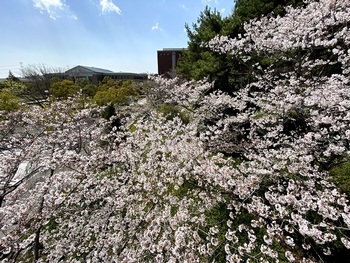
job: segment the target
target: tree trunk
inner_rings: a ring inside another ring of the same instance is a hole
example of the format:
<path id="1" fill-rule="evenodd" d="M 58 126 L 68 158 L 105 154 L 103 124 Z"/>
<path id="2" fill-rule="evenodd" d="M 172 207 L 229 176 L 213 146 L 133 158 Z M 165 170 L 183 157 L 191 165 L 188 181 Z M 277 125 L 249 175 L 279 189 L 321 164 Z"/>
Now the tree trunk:
<path id="1" fill-rule="evenodd" d="M 39 258 L 40 242 L 40 237 L 41 225 L 36 232 L 35 234 L 34 245 L 34 261 L 36 262 Z"/>

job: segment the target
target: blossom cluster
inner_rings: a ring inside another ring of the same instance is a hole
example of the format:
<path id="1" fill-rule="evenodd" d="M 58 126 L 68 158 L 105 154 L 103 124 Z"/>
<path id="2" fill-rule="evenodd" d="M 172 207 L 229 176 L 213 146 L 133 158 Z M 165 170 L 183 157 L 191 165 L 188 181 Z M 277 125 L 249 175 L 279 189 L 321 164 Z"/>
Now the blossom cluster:
<path id="1" fill-rule="evenodd" d="M 230 95 L 220 91 L 210 92 L 213 83 L 154 78 L 154 87 L 148 93 L 149 104 L 142 114 L 134 113 L 117 129 L 112 123 L 99 117 L 100 109 L 93 106 L 82 107 L 77 99 L 54 103 L 47 108 L 29 107 L 18 112 L 1 113 L 0 124 L 0 250 L 3 261 L 73 262 L 316 262 L 333 257 L 350 248 L 350 214 L 349 197 L 328 171 L 340 163 L 349 163 L 350 119 L 349 54 L 349 1 L 321 1 L 309 1 L 305 8 L 288 8 L 285 17 L 268 17 L 250 22 L 245 27 L 246 34 L 234 39 L 216 37 L 208 44 L 214 51 L 229 53 L 246 62 L 257 53 L 291 62 L 293 56 L 280 54 L 287 51 L 295 55 L 295 66 L 281 70 L 273 65 L 266 67 L 254 64 L 252 81 Z M 170 103 L 180 107 L 191 116 L 189 123 L 176 116 L 169 118 L 159 113 L 155 107 L 162 103 Z"/>

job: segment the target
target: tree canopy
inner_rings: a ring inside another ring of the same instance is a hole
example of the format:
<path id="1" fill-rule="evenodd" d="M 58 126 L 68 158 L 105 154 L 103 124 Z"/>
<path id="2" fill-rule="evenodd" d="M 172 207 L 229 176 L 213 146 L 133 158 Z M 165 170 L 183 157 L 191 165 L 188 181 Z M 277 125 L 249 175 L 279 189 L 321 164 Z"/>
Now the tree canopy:
<path id="1" fill-rule="evenodd" d="M 51 84 L 57 80 L 56 76 L 60 74 L 62 70 L 60 69 L 50 67 L 44 64 L 35 64 L 31 65 L 28 65 L 21 68 L 21 78 L 15 81 L 10 82 L 12 83 L 17 83 L 11 87 L 11 91 L 19 97 L 26 102 L 34 103 L 42 107 L 44 107 L 45 102 L 47 101 L 50 95 L 49 91 Z M 9 76 L 10 80 L 14 78 Z"/>
<path id="2" fill-rule="evenodd" d="M 14 111 L 20 109 L 19 98 L 10 93 L 8 90 L 1 90 L 0 93 L 0 111 L 4 110 L 5 111 Z"/>
<path id="3" fill-rule="evenodd" d="M 110 79 L 105 79 L 99 86 L 99 90 L 94 97 L 94 101 L 99 105 L 106 105 L 110 103 L 115 104 L 127 104 L 132 98 L 140 95 L 139 93 L 131 81 L 117 81 Z"/>
<path id="4" fill-rule="evenodd" d="M 56 97 L 54 98 L 66 99 L 73 96 L 80 90 L 80 86 L 74 83 L 73 81 L 69 80 L 61 80 L 63 81 L 56 82 L 51 85 L 49 89 L 50 92 L 52 96 Z"/>
<path id="5" fill-rule="evenodd" d="M 215 89 L 220 89 L 226 91 L 233 90 L 239 88 L 250 80 L 250 70 L 249 66 L 231 56 L 221 53 L 221 54 L 213 52 L 207 45 L 210 40 L 218 35 L 223 36 L 237 37 L 245 32 L 243 27 L 246 22 L 252 19 L 259 18 L 264 15 L 270 14 L 274 16 L 285 14 L 285 6 L 303 6 L 303 0 L 239 0 L 235 2 L 232 14 L 223 18 L 217 10 L 211 10 L 208 6 L 199 16 L 196 23 L 192 24 L 192 28 L 186 24 L 186 29 L 188 36 L 188 47 L 183 53 L 176 70 L 179 75 L 188 79 L 200 80 L 206 78 L 215 82 Z"/>
<path id="6" fill-rule="evenodd" d="M 301 8 L 288 8 L 283 16 L 265 16 L 244 24 L 245 33 L 238 37 L 216 36 L 206 46 L 215 53 L 233 57 L 240 63 L 249 65 L 253 77 L 238 89 L 228 92 L 213 89 L 213 83 L 206 80 L 188 81 L 179 78 L 169 79 L 154 77 L 145 91 L 149 103 L 120 105 L 113 111 L 117 116 L 125 109 L 129 109 L 129 115 L 118 128 L 112 125 L 115 118 L 101 118 L 104 108 L 88 102 L 80 106 L 81 96 L 54 101 L 48 106 L 24 105 L 17 111 L 0 111 L 0 259 L 6 262 L 180 262 L 341 262 L 350 256 L 350 80 L 350 1 L 317 0 L 308 2 Z M 103 90 L 118 89 L 124 85 L 107 79 L 100 84 Z M 268 62 L 255 59 L 263 54 Z"/>
<path id="7" fill-rule="evenodd" d="M 189 40 L 187 49 L 185 49 L 177 67 L 176 72 L 183 77 L 198 80 L 208 77 L 211 81 L 219 79 L 226 82 L 227 66 L 226 56 L 212 52 L 205 44 L 217 35 L 222 33 L 227 19 L 223 19 L 217 10 L 212 11 L 208 6 L 200 15 L 196 23 L 192 24 L 192 29 L 187 23 L 185 26 Z"/>

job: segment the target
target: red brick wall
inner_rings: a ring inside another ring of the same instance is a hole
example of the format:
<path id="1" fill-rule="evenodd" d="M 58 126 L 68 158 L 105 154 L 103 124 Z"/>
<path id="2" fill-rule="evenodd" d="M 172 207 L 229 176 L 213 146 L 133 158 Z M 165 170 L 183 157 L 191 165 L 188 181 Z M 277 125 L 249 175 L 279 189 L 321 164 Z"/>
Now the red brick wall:
<path id="1" fill-rule="evenodd" d="M 173 56 L 175 56 L 175 66 L 182 53 L 182 51 L 176 50 L 162 50 L 157 52 L 158 58 L 158 74 L 161 75 L 165 75 L 168 77 L 173 77 L 173 73 L 176 73 L 172 71 L 173 66 Z M 175 53 L 174 55 L 172 54 Z"/>

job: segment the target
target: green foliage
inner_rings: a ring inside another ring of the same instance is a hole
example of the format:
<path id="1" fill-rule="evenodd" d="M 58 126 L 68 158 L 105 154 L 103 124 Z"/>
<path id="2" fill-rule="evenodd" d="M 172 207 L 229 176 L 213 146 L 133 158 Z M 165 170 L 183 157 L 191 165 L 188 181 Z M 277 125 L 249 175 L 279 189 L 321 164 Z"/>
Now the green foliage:
<path id="1" fill-rule="evenodd" d="M 272 13 L 275 15 L 281 15 L 285 14 L 284 7 L 289 5 L 296 6 L 301 6 L 304 4 L 302 0 L 237 0 L 232 15 L 223 18 L 217 10 L 211 10 L 208 6 L 199 16 L 196 23 L 192 24 L 192 30 L 188 24 L 185 25 L 189 40 L 187 48 L 178 62 L 176 72 L 183 77 L 189 79 L 200 80 L 207 77 L 210 81 L 214 81 L 215 89 L 227 91 L 236 90 L 250 81 L 252 68 L 251 64 L 243 64 L 236 59 L 226 54 L 219 54 L 209 49 L 206 44 L 213 38 L 218 35 L 229 36 L 233 38 L 244 33 L 243 24 L 248 21 L 255 18 Z M 264 55 L 260 55 L 252 60 L 252 64 L 259 62 L 264 67 L 270 66 L 279 61 L 279 58 L 273 59 L 269 58 Z M 282 69 L 287 65 L 282 65 Z"/>
<path id="2" fill-rule="evenodd" d="M 20 79 L 12 75 L 11 71 L 10 74 L 8 78 L 7 77 L 5 81 L 0 82 L 0 90 L 6 90 L 15 95 L 19 94 L 21 90 L 23 90 L 25 86 L 24 83 L 21 82 Z"/>
<path id="3" fill-rule="evenodd" d="M 55 76 L 53 78 L 52 76 L 49 80 L 50 82 L 50 86 L 55 83 L 61 82 L 63 79 L 61 77 Z"/>
<path id="4" fill-rule="evenodd" d="M 136 127 L 135 123 L 134 123 L 130 125 L 129 128 L 129 132 L 133 133 L 133 132 L 137 131 L 137 125 Z"/>
<path id="5" fill-rule="evenodd" d="M 75 80 L 75 84 L 77 84 L 80 88 L 83 94 L 89 97 L 94 97 L 98 90 L 98 86 L 93 84 L 86 78 L 78 78 Z"/>
<path id="6" fill-rule="evenodd" d="M 167 103 L 162 103 L 158 109 L 158 112 L 165 116 L 167 120 L 172 120 L 176 117 L 179 117 L 182 121 L 182 122 L 186 124 L 189 123 L 190 119 L 189 114 L 183 110 L 179 106 Z"/>
<path id="7" fill-rule="evenodd" d="M 20 108 L 19 99 L 19 98 L 13 95 L 8 91 L 6 90 L 2 90 L 0 93 L 0 111 L 4 110 L 5 111 L 15 111 L 19 109 Z"/>
<path id="8" fill-rule="evenodd" d="M 81 88 L 83 94 L 89 97 L 94 97 L 96 94 L 98 90 L 98 89 L 97 85 L 95 85 L 91 83 L 86 85 Z"/>
<path id="9" fill-rule="evenodd" d="M 56 217 L 52 217 L 46 222 L 45 226 L 45 230 L 46 229 L 51 232 L 54 232 L 56 229 L 57 231 L 57 229 L 59 225 L 56 221 Z"/>
<path id="10" fill-rule="evenodd" d="M 189 40 L 188 47 L 184 52 L 178 63 L 176 71 L 180 75 L 188 79 L 200 80 L 207 77 L 210 81 L 214 81 L 216 89 L 229 90 L 232 85 L 230 82 L 232 70 L 239 67 L 241 75 L 242 67 L 240 64 L 235 66 L 236 60 L 227 54 L 219 54 L 209 49 L 206 44 L 213 38 L 218 35 L 227 35 L 232 31 L 231 27 L 233 26 L 231 17 L 222 18 L 219 12 L 215 10 L 213 11 L 207 7 L 200 15 L 196 23 L 192 25 L 192 31 L 187 24 L 186 28 Z"/>
<path id="11" fill-rule="evenodd" d="M 292 108 L 285 114 L 283 122 L 283 129 L 284 133 L 289 135 L 292 131 L 305 132 L 308 128 L 307 121 L 306 121 L 308 116 L 305 115 L 307 114 L 300 109 L 296 108 Z"/>
<path id="12" fill-rule="evenodd" d="M 226 239 L 225 235 L 228 229 L 227 222 L 229 219 L 229 213 L 227 209 L 227 205 L 224 203 L 220 203 L 205 212 L 206 220 L 206 226 L 200 228 L 200 234 L 204 240 L 206 237 L 206 233 L 210 233 L 210 228 L 217 227 L 218 231 L 215 237 L 218 239 L 218 246 L 214 248 L 213 254 L 212 255 L 208 262 L 226 262 L 226 256 L 225 249 Z"/>
<path id="13" fill-rule="evenodd" d="M 176 187 L 175 188 L 173 184 L 169 185 L 169 189 L 168 189 L 172 194 L 173 196 L 180 197 L 187 196 L 191 190 L 193 190 L 195 187 L 195 185 L 186 180 L 185 180 L 183 184 L 180 186 Z"/>
<path id="14" fill-rule="evenodd" d="M 56 98 L 62 99 L 66 99 L 76 94 L 80 89 L 80 87 L 72 81 L 70 80 L 63 80 L 60 82 L 56 82 L 51 85 L 50 89 L 49 89 L 52 95 Z"/>
<path id="15" fill-rule="evenodd" d="M 103 118 L 108 120 L 113 116 L 117 113 L 116 112 L 114 106 L 112 104 L 108 104 L 110 105 L 107 105 L 105 109 L 103 110 L 102 115 Z"/>
<path id="16" fill-rule="evenodd" d="M 131 85 L 124 85 L 118 89 L 117 92 L 115 100 L 115 103 L 120 104 L 124 104 L 129 102 L 132 97 L 137 97 L 139 96 L 139 92 Z"/>
<path id="17" fill-rule="evenodd" d="M 222 33 L 225 23 L 219 12 L 215 10 L 211 11 L 207 6 L 206 9 L 202 12 L 197 20 L 197 23 L 192 24 L 193 30 L 186 24 L 186 30 L 189 38 L 188 47 L 184 52 L 178 63 L 176 71 L 178 74 L 186 78 L 198 80 L 208 77 L 210 81 L 227 82 L 226 76 L 229 69 L 230 59 L 228 55 L 222 55 L 212 52 L 205 44 L 217 35 Z"/>
<path id="18" fill-rule="evenodd" d="M 332 168 L 329 172 L 332 177 L 332 181 L 339 187 L 342 192 L 347 194 L 348 197 L 350 197 L 350 161 L 348 161 L 337 165 Z"/>
<path id="19" fill-rule="evenodd" d="M 244 33 L 243 27 L 244 23 L 250 20 L 261 17 L 261 16 L 270 14 L 275 16 L 278 15 L 284 16 L 285 12 L 285 7 L 290 5 L 296 7 L 303 6 L 304 2 L 301 0 L 236 0 L 232 16 L 228 20 L 229 26 L 226 27 L 228 31 L 226 33 L 232 37 L 236 37 L 238 34 Z"/>
<path id="20" fill-rule="evenodd" d="M 8 74 L 7 80 L 10 81 L 18 82 L 19 80 L 19 78 L 14 75 L 10 70 L 9 72 L 9 76 Z"/>
<path id="21" fill-rule="evenodd" d="M 261 111 L 257 111 L 259 112 L 256 112 L 254 116 L 251 117 L 256 120 L 263 118 L 269 114 L 266 113 Z"/>
<path id="22" fill-rule="evenodd" d="M 90 79 L 84 78 L 78 78 L 75 80 L 75 84 L 79 85 L 80 88 L 82 88 L 92 83 L 88 80 Z"/>
<path id="23" fill-rule="evenodd" d="M 110 90 L 103 91 L 99 91 L 95 94 L 94 98 L 93 98 L 96 103 L 101 106 L 104 105 L 106 105 L 110 103 L 114 102 L 114 98 L 116 97 L 116 93 L 114 89 L 110 89 Z"/>
<path id="24" fill-rule="evenodd" d="M 94 101 L 99 105 L 108 105 L 109 103 L 121 105 L 129 103 L 132 98 L 140 95 L 137 89 L 133 86 L 132 82 L 128 81 L 120 82 L 122 81 L 117 81 L 105 78 L 100 84 L 98 88 L 100 90 L 94 95 Z"/>

